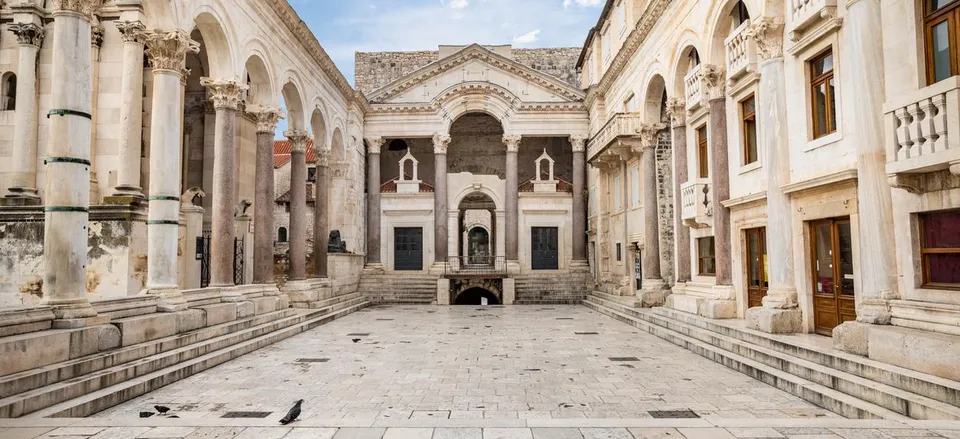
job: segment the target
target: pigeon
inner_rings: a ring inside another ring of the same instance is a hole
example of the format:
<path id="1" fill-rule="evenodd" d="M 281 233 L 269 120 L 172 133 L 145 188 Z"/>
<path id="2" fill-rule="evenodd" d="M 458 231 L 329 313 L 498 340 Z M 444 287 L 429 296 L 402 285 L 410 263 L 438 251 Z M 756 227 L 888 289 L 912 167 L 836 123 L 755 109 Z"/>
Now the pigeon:
<path id="1" fill-rule="evenodd" d="M 358 338 L 353 338 L 355 339 L 352 339 L 353 344 L 354 343 L 357 343 L 362 340 Z"/>
<path id="2" fill-rule="evenodd" d="M 179 419 L 180 417 L 176 415 L 172 415 L 168 417 L 171 418 L 177 418 Z"/>
<path id="3" fill-rule="evenodd" d="M 154 415 L 156 413 L 144 411 L 141 411 L 139 414 L 140 418 L 148 418 Z"/>
<path id="4" fill-rule="evenodd" d="M 286 416 L 280 420 L 280 424 L 286 425 L 296 420 L 299 415 L 300 415 L 301 411 L 301 405 L 304 400 L 300 399 L 296 403 L 288 412 Z"/>
<path id="5" fill-rule="evenodd" d="M 163 406 L 159 405 L 155 405 L 154 407 L 157 411 L 158 413 L 162 415 L 165 414 L 170 411 L 170 408 L 168 407 Z"/>

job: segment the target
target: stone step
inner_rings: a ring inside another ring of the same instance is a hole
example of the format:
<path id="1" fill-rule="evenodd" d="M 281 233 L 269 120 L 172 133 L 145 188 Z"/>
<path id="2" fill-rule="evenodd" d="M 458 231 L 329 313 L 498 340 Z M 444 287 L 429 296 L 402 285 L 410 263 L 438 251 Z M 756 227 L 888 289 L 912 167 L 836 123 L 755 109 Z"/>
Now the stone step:
<path id="1" fill-rule="evenodd" d="M 667 308 L 654 308 L 651 312 L 656 315 L 677 321 L 740 340 L 752 345 L 760 346 L 792 355 L 817 364 L 835 369 L 908 392 L 925 396 L 953 406 L 960 406 L 960 383 L 832 349 L 828 350 L 816 349 L 790 340 L 789 336 L 776 335 L 735 327 L 729 323 L 716 322 Z"/>
<path id="2" fill-rule="evenodd" d="M 342 317 L 369 306 L 369 302 L 362 302 L 353 306 L 329 313 L 314 311 L 301 311 L 297 316 L 265 326 L 277 325 L 271 328 L 263 327 L 258 330 L 251 329 L 246 331 L 251 336 L 204 352 L 188 359 L 184 358 L 162 367 L 98 390 L 86 392 L 81 396 L 51 405 L 30 414 L 29 418 L 58 417 L 85 417 L 106 409 L 220 364 L 323 324 Z"/>
<path id="3" fill-rule="evenodd" d="M 696 340 L 729 353 L 756 361 L 769 367 L 773 367 L 800 378 L 895 412 L 899 414 L 917 419 L 960 420 L 960 408 L 935 400 L 822 365 L 789 354 L 710 331 L 703 328 L 667 318 L 645 309 L 641 310 L 628 307 L 596 297 L 590 297 L 588 303 L 619 311 L 624 315 Z"/>
<path id="4" fill-rule="evenodd" d="M 611 303 L 609 307 L 591 298 L 583 303 L 588 308 L 648 332 L 700 355 L 806 400 L 814 404 L 849 418 L 864 419 L 885 419 L 906 421 L 910 418 L 888 409 L 853 397 L 833 389 L 802 378 L 776 368 L 695 339 L 627 314 L 620 311 L 628 308 Z"/>
<path id="5" fill-rule="evenodd" d="M 314 302 L 310 302 L 310 309 L 325 313 L 335 312 L 358 304 L 367 301 L 367 299 L 357 294 L 356 296 L 348 299 L 332 303 L 323 303 L 326 301 Z"/>
<path id="6" fill-rule="evenodd" d="M 210 338 L 180 347 L 116 365 L 5 398 L 0 401 L 0 417 L 19 417 L 70 399 L 76 398 L 114 384 L 123 382 L 163 368 L 170 367 L 208 353 L 234 345 L 297 324 L 314 316 L 328 314 L 322 311 L 300 311 L 288 310 L 294 313 L 282 312 L 282 317 L 251 326 L 239 328 L 224 335 Z"/>
<path id="7" fill-rule="evenodd" d="M 188 332 L 145 342 L 71 360 L 48 365 L 5 376 L 0 379 L 0 399 L 38 388 L 71 379 L 110 367 L 211 339 L 251 327 L 267 323 L 297 314 L 295 310 L 288 309 L 213 325 Z"/>

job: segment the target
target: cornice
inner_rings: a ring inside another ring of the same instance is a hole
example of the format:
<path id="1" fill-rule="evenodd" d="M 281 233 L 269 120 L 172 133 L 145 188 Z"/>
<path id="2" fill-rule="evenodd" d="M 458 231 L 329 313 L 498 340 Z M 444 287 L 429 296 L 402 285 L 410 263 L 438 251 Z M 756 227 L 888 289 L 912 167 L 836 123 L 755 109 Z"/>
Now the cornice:
<path id="1" fill-rule="evenodd" d="M 630 60 L 646 39 L 666 9 L 673 0 L 651 0 L 642 14 L 637 26 L 631 32 L 616 55 L 596 87 L 596 93 L 601 95 L 606 93 L 614 82 L 619 76 Z"/>
<path id="2" fill-rule="evenodd" d="M 434 103 L 424 103 L 388 104 L 375 103 L 370 105 L 369 113 L 374 114 L 419 114 L 432 115 L 438 113 L 441 109 L 441 105 Z M 587 107 L 582 102 L 543 102 L 541 103 L 528 103 L 520 104 L 515 107 L 519 113 L 582 113 L 587 111 Z"/>

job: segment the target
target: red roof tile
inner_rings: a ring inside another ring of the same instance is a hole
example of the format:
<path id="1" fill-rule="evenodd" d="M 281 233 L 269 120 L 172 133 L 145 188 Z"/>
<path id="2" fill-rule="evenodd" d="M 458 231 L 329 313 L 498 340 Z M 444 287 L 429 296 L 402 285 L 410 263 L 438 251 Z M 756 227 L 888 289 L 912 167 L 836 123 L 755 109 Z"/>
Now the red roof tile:
<path id="1" fill-rule="evenodd" d="M 275 169 L 284 165 L 290 161 L 291 157 L 291 143 L 287 140 L 275 140 L 273 145 L 274 167 Z M 306 163 L 310 164 L 316 162 L 316 152 L 314 148 L 313 140 L 312 139 L 307 142 Z"/>

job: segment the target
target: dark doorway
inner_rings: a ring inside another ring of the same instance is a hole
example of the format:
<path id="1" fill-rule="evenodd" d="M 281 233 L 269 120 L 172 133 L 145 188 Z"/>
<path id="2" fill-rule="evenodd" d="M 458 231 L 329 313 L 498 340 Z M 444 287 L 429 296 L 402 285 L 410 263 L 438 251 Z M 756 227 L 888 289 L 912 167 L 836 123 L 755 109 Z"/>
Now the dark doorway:
<path id="1" fill-rule="evenodd" d="M 489 264 L 492 262 L 489 258 L 489 234 L 483 227 L 475 227 L 468 232 L 468 264 Z"/>
<path id="2" fill-rule="evenodd" d="M 483 288 L 475 287 L 476 288 L 471 288 L 459 294 L 455 301 L 455 305 L 481 305 L 482 302 L 481 298 L 487 298 L 487 305 L 500 305 L 501 303 L 499 298 L 491 292 Z"/>
<path id="3" fill-rule="evenodd" d="M 531 255 L 532 259 L 531 264 L 533 270 L 554 270 L 558 269 L 558 228 L 554 227 L 533 227 L 531 230 L 531 238 L 532 242 L 531 249 Z"/>
<path id="4" fill-rule="evenodd" d="M 394 264 L 394 269 L 400 271 L 419 271 L 423 269 L 423 228 L 394 228 L 395 239 L 394 246 L 395 257 Z"/>

